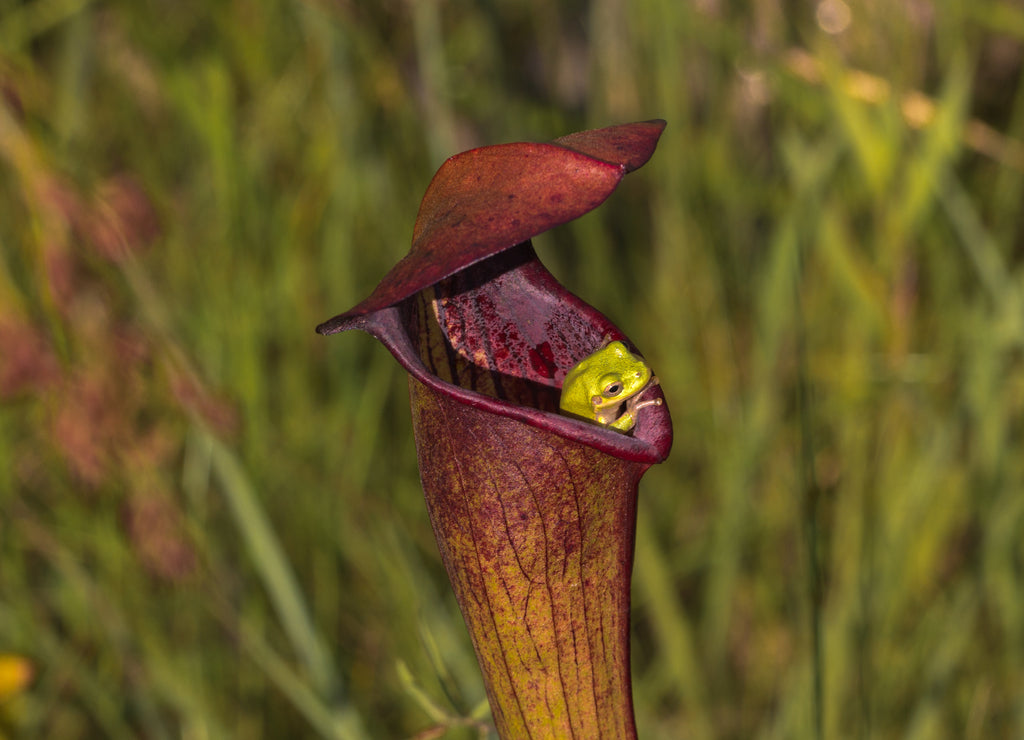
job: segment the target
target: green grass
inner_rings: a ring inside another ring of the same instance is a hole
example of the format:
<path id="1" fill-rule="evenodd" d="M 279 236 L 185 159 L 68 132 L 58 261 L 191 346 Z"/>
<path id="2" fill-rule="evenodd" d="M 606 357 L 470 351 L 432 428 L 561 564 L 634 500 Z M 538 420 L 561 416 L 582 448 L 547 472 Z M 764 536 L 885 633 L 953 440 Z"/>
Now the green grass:
<path id="1" fill-rule="evenodd" d="M 0 653 L 28 657 L 36 677 L 15 699 L 0 697 L 0 738 L 477 738 L 487 713 L 476 663 L 436 551 L 419 489 L 403 373 L 383 348 L 361 334 L 322 339 L 312 327 L 363 298 L 408 247 L 419 198 L 445 156 L 480 144 L 549 139 L 575 130 L 661 116 L 670 123 L 653 158 L 598 211 L 537 240 L 543 260 L 561 280 L 616 321 L 653 362 L 674 415 L 676 447 L 642 482 L 634 588 L 634 683 L 641 738 L 1016 738 L 1024 736 L 1024 172 L 1024 13 L 1010 1 L 851 4 L 852 25 L 836 38 L 817 28 L 812 5 L 701 3 L 401 3 L 0 0 Z"/>

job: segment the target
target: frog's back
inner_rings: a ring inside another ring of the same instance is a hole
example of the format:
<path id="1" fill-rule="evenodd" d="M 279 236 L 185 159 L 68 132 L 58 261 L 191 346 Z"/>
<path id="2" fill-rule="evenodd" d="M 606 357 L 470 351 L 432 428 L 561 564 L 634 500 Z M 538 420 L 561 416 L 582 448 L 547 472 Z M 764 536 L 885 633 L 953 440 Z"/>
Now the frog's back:
<path id="1" fill-rule="evenodd" d="M 588 381 L 595 371 L 594 362 L 595 355 L 591 355 L 580 362 L 567 373 L 562 385 L 560 401 L 560 408 L 564 411 L 574 414 L 593 418 L 591 399 L 593 392 Z"/>

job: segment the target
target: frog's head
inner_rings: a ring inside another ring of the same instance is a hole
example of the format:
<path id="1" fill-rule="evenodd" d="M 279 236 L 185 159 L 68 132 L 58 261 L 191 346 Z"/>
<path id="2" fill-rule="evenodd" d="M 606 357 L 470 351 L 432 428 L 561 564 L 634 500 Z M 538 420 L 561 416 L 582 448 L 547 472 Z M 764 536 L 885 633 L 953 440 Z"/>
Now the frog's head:
<path id="1" fill-rule="evenodd" d="M 612 341 L 589 358 L 589 382 L 584 379 L 590 393 L 590 401 L 595 413 L 617 406 L 642 391 L 651 379 L 652 371 L 642 359 L 631 353 L 621 341 Z"/>

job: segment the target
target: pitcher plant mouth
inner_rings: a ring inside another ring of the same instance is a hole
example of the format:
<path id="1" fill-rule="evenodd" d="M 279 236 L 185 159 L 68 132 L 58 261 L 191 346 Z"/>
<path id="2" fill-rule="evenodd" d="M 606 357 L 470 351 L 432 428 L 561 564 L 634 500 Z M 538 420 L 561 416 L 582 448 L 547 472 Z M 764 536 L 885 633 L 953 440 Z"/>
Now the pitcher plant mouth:
<path id="1" fill-rule="evenodd" d="M 484 147 L 456 155 L 444 163 L 431 182 L 420 208 L 409 254 L 397 263 L 367 299 L 316 327 L 324 335 L 357 328 L 377 337 L 412 376 L 434 390 L 468 405 L 521 421 L 628 461 L 649 465 L 665 460 L 673 439 L 667 403 L 644 409 L 629 435 L 558 413 L 559 390 L 566 373 L 610 337 L 636 348 L 604 315 L 564 288 L 539 262 L 529 238 L 593 210 L 610 195 L 624 175 L 647 162 L 665 125 L 663 121 L 649 121 L 572 134 L 545 144 L 523 143 Z M 644 397 L 664 399 L 660 387 L 653 386 Z"/>
<path id="2" fill-rule="evenodd" d="M 560 384 L 568 371 L 610 337 L 632 345 L 628 338 L 604 316 L 560 285 L 538 260 L 529 241 L 473 265 L 389 307 L 321 324 L 317 331 L 327 334 L 358 328 L 381 341 L 410 375 L 434 390 L 477 408 L 516 419 L 631 462 L 653 464 L 665 460 L 672 442 L 671 422 L 666 403 L 646 409 L 629 435 L 558 412 Z M 659 385 L 646 390 L 647 398 L 664 398 Z"/>

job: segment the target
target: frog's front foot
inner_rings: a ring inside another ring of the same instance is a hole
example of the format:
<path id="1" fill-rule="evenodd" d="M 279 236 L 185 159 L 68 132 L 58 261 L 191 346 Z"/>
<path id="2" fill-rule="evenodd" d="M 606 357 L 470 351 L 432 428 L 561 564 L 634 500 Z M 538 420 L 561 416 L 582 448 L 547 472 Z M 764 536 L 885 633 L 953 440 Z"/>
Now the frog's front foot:
<path id="1" fill-rule="evenodd" d="M 634 412 L 639 409 L 649 406 L 660 406 L 663 404 L 663 400 L 661 398 L 644 401 L 639 403 L 632 407 L 632 411 Z"/>
<path id="2" fill-rule="evenodd" d="M 649 389 L 653 386 L 658 386 L 660 382 L 657 376 L 653 375 L 643 389 L 630 399 L 627 400 L 627 412 L 634 412 L 639 409 L 649 406 L 660 406 L 664 401 L 660 398 L 640 402 L 640 397 Z"/>
<path id="3" fill-rule="evenodd" d="M 661 406 L 663 403 L 663 399 L 658 398 L 644 401 L 627 402 L 627 415 L 631 416 L 635 419 L 636 412 L 640 409 L 650 406 Z M 631 422 L 630 427 L 634 426 Z"/>

